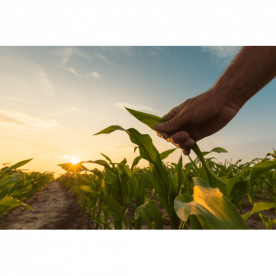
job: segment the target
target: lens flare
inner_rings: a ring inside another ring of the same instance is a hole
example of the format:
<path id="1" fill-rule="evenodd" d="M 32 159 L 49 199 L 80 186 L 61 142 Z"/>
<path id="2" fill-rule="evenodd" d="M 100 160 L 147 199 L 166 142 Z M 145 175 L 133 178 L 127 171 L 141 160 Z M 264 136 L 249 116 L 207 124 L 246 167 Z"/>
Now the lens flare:
<path id="1" fill-rule="evenodd" d="M 80 162 L 80 160 L 78 158 L 74 157 L 69 161 L 73 164 L 76 164 Z"/>

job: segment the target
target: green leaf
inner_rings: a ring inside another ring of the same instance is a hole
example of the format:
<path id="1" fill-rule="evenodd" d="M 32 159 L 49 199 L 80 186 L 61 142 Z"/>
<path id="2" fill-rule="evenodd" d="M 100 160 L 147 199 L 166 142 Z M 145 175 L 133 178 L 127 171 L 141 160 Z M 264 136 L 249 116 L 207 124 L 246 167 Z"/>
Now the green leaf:
<path id="1" fill-rule="evenodd" d="M 116 169 L 109 166 L 109 164 L 104 160 L 98 160 L 94 161 L 88 160 L 90 161 L 86 161 L 83 163 L 92 163 L 97 164 L 103 166 L 107 169 L 108 169 L 112 172 L 117 176 L 118 173 Z"/>
<path id="2" fill-rule="evenodd" d="M 171 149 L 163 152 L 160 154 L 161 161 L 162 160 L 166 158 L 178 148 L 173 148 L 175 149 Z"/>
<path id="3" fill-rule="evenodd" d="M 101 179 L 103 178 L 103 175 L 101 171 L 95 168 L 96 169 L 89 170 L 96 175 Z"/>
<path id="4" fill-rule="evenodd" d="M 262 221 L 268 230 L 271 230 L 274 224 L 275 225 L 276 223 L 276 219 L 267 219 L 261 212 L 259 215 L 262 220 Z"/>
<path id="5" fill-rule="evenodd" d="M 151 129 L 156 131 L 155 126 L 156 123 L 165 122 L 166 120 L 154 115 L 149 114 L 141 112 L 136 111 L 125 107 L 130 114 L 131 114 L 140 121 L 145 124 L 149 126 Z"/>
<path id="6" fill-rule="evenodd" d="M 27 204 L 24 203 L 20 201 L 19 200 L 12 197 L 5 197 L 1 199 L 0 200 L 0 206 L 8 207 L 9 209 L 14 208 L 18 206 L 22 205 L 28 208 L 29 209 L 33 210 L 32 207 Z"/>
<path id="7" fill-rule="evenodd" d="M 175 209 L 178 216 L 182 221 L 187 221 L 189 215 L 196 215 L 204 229 L 249 229 L 235 207 L 217 188 L 211 188 L 206 182 L 199 178 L 195 177 L 193 178 L 194 186 L 194 191 L 193 200 L 191 201 L 191 196 L 187 195 L 181 195 L 176 198 L 174 204 Z"/>
<path id="8" fill-rule="evenodd" d="M 111 159 L 107 156 L 105 154 L 101 153 L 101 155 L 105 157 L 110 163 L 112 163 Z"/>
<path id="9" fill-rule="evenodd" d="M 253 183 L 259 176 L 265 172 L 274 168 L 276 168 L 276 160 L 272 161 L 269 161 L 261 162 L 253 166 L 250 173 L 250 182 Z"/>
<path id="10" fill-rule="evenodd" d="M 182 160 L 182 154 L 181 154 L 177 165 L 174 170 L 173 180 L 174 184 L 175 189 L 176 188 L 177 192 L 178 194 L 180 190 L 182 185 L 182 179 L 181 174 L 183 165 Z"/>
<path id="11" fill-rule="evenodd" d="M 17 163 L 8 168 L 5 169 L 5 171 L 8 171 L 16 169 L 23 166 L 28 163 L 32 160 L 34 159 L 32 158 L 30 159 L 24 160 Z"/>
<path id="12" fill-rule="evenodd" d="M 192 230 L 200 229 L 204 229 L 203 228 L 198 218 L 196 218 L 198 217 L 194 215 L 190 215 L 190 225 Z"/>
<path id="13" fill-rule="evenodd" d="M 163 220 L 159 210 L 158 209 L 152 202 L 152 201 L 149 200 L 148 202 L 148 206 L 149 212 L 155 224 L 154 225 L 155 229 L 163 229 Z"/>
<path id="14" fill-rule="evenodd" d="M 203 157 L 203 156 L 197 144 L 195 142 L 192 148 L 192 149 L 196 154 L 204 166 L 208 176 L 211 187 L 218 187 L 224 195 L 228 196 L 228 192 L 226 184 L 219 178 L 215 175 L 213 171 L 211 170 Z M 136 118 L 150 127 L 151 129 L 156 130 L 155 125 L 156 123 L 163 122 L 167 121 L 157 116 L 132 110 L 127 108 L 128 111 Z M 220 148 L 214 148 L 213 151 L 219 152 L 223 152 L 227 150 Z M 147 160 L 149 160 L 143 156 L 142 156 L 140 147 L 139 146 L 140 151 L 140 155 Z"/>
<path id="15" fill-rule="evenodd" d="M 153 144 L 150 136 L 146 134 L 142 134 L 137 131 L 136 129 L 132 128 L 128 129 L 124 131 L 129 135 L 131 141 L 135 144 L 139 146 L 140 156 L 148 161 L 155 166 L 159 183 L 163 193 L 168 199 L 169 192 L 171 187 L 167 184 L 170 183 L 168 174 L 161 160 L 160 155 L 158 151 Z M 110 133 L 116 130 L 125 130 L 121 127 L 117 126 L 111 126 L 98 133 L 98 134 L 103 133 Z"/>
<path id="16" fill-rule="evenodd" d="M 189 155 L 188 157 L 190 160 L 193 167 L 193 171 L 195 176 L 198 177 L 200 176 L 200 172 L 198 168 L 191 158 L 190 157 Z"/>
<path id="17" fill-rule="evenodd" d="M 234 176 L 228 180 L 226 180 L 227 190 L 228 188 L 228 194 L 230 195 L 232 191 L 233 188 L 236 184 L 237 179 L 241 177 L 243 174 L 249 170 L 251 169 L 248 167 L 243 167 L 241 171 Z"/>
<path id="18" fill-rule="evenodd" d="M 204 156 L 212 152 L 221 153 L 227 153 L 228 151 L 223 148 L 219 147 L 215 147 L 217 148 L 214 148 L 210 151 L 206 152 L 202 152 L 203 157 Z M 197 157 L 194 161 L 195 165 L 196 164 L 199 162 L 199 158 Z"/>
<path id="19" fill-rule="evenodd" d="M 93 196 L 98 197 L 102 194 L 99 192 L 97 192 L 91 189 L 91 187 L 87 185 L 83 185 L 81 186 L 76 186 L 71 189 L 74 192 L 82 192 L 91 193 Z"/>
<path id="20" fill-rule="evenodd" d="M 120 217 L 126 226 L 131 227 L 131 223 L 128 221 L 126 219 L 124 215 L 124 210 L 122 206 L 114 199 L 107 194 L 104 194 L 104 198 L 108 208 L 111 212 L 111 213 L 116 215 L 116 216 Z"/>
<path id="21" fill-rule="evenodd" d="M 5 185 L 12 183 L 14 183 L 21 180 L 21 174 L 17 174 L 19 173 L 16 174 L 8 175 L 4 177 L 1 179 L 0 180 L 0 186 L 1 190 Z"/>
<path id="22" fill-rule="evenodd" d="M 129 169 L 126 165 L 122 164 L 117 165 L 119 166 L 122 172 L 123 172 L 129 177 L 130 181 L 130 187 L 133 192 L 135 197 L 137 198 L 139 195 L 139 185 L 135 176 L 131 169 Z M 138 201 L 137 203 L 139 204 Z"/>
<path id="23" fill-rule="evenodd" d="M 249 218 L 252 214 L 263 211 L 268 210 L 272 208 L 276 208 L 276 204 L 275 203 L 265 202 L 255 202 L 253 206 L 253 207 L 252 211 L 247 213 L 241 216 L 245 220 Z"/>
<path id="24" fill-rule="evenodd" d="M 242 197 L 246 195 L 250 194 L 251 188 L 251 182 L 250 184 L 249 178 L 246 179 L 241 181 L 235 184 L 233 188 L 229 197 L 229 198 L 234 200 Z"/>
<path id="25" fill-rule="evenodd" d="M 228 191 L 226 183 L 223 182 L 220 178 L 216 176 L 212 169 L 211 170 L 204 158 L 197 144 L 195 142 L 192 148 L 192 149 L 198 157 L 203 165 L 205 169 L 209 179 L 209 183 L 212 188 L 214 188 L 218 187 L 219 189 L 223 194 L 224 195 L 228 197 Z"/>
<path id="26" fill-rule="evenodd" d="M 93 135 L 106 134 L 107 134 L 111 133 L 116 130 L 120 130 L 125 131 L 125 129 L 117 125 L 113 125 Z"/>
<path id="27" fill-rule="evenodd" d="M 132 171 L 133 169 L 139 162 L 142 158 L 141 156 L 137 156 L 133 161 L 131 168 Z"/>

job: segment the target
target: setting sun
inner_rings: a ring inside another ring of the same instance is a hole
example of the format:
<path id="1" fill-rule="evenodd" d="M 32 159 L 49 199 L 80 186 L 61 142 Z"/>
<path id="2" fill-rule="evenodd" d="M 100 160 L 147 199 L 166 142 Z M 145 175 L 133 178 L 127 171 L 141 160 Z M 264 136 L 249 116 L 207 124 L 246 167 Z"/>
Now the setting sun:
<path id="1" fill-rule="evenodd" d="M 76 164 L 80 162 L 79 158 L 74 157 L 69 161 L 73 164 Z"/>

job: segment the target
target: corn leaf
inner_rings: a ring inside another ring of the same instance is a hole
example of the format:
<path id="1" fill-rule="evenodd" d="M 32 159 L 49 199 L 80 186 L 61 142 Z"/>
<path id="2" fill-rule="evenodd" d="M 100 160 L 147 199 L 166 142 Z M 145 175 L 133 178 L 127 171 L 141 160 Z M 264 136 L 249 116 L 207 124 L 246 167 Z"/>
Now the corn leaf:
<path id="1" fill-rule="evenodd" d="M 134 174 L 131 169 L 129 169 L 126 165 L 122 164 L 119 164 L 119 166 L 121 170 L 122 171 L 129 177 L 130 183 L 130 187 L 132 191 L 133 192 L 135 197 L 138 198 L 140 193 L 139 189 L 139 185 L 137 180 Z"/>
<path id="2" fill-rule="evenodd" d="M 93 196 L 98 197 L 102 194 L 91 189 L 91 187 L 87 185 L 83 185 L 81 186 L 76 186 L 71 189 L 74 192 L 82 192 L 91 193 Z"/>
<path id="3" fill-rule="evenodd" d="M 242 216 L 243 219 L 246 220 L 253 214 L 259 212 L 271 209 L 272 208 L 276 208 L 276 204 L 275 203 L 265 202 L 255 202 L 253 206 L 253 207 L 252 211 L 247 213 L 243 215 Z"/>
<path id="4" fill-rule="evenodd" d="M 228 196 L 228 192 L 226 184 L 218 177 L 214 174 L 214 173 L 209 167 L 203 156 L 201 151 L 196 143 L 195 142 L 192 148 L 192 149 L 195 153 L 204 166 L 209 179 L 210 186 L 214 188 L 218 187 L 222 193 L 226 196 Z M 161 122 L 167 121 L 159 117 L 149 114 L 127 109 L 130 113 L 140 121 L 144 123 L 150 127 L 151 129 L 156 130 L 155 128 L 155 124 Z M 219 152 L 227 151 L 222 148 L 216 148 L 212 150 L 214 151 Z M 106 132 L 106 128 L 104 131 Z"/>
<path id="5" fill-rule="evenodd" d="M 265 172 L 274 168 L 276 168 L 276 160 L 272 161 L 269 161 L 261 162 L 253 166 L 250 173 L 250 182 L 253 183 L 259 176 Z"/>
<path id="6" fill-rule="evenodd" d="M 182 185 L 182 179 L 181 174 L 183 165 L 182 160 L 182 154 L 181 154 L 177 165 L 176 166 L 174 170 L 173 180 L 175 189 L 177 190 L 177 193 L 179 193 Z"/>
<path id="7" fill-rule="evenodd" d="M 192 230 L 195 230 L 204 229 L 201 224 L 199 220 L 196 215 L 190 215 L 190 226 Z"/>
<path id="8" fill-rule="evenodd" d="M 110 163 L 112 163 L 111 159 L 107 156 L 105 154 L 101 153 L 101 155 L 105 157 Z"/>
<path id="9" fill-rule="evenodd" d="M 7 170 L 11 170 L 16 169 L 23 166 L 28 163 L 32 160 L 34 159 L 32 158 L 30 159 L 24 160 L 17 163 L 7 169 Z"/>
<path id="10" fill-rule="evenodd" d="M 148 209 L 151 216 L 154 222 L 154 225 L 155 229 L 163 229 L 163 220 L 159 210 L 158 209 L 149 199 L 148 204 Z"/>
<path id="11" fill-rule="evenodd" d="M 21 175 L 19 174 L 15 174 L 11 175 L 8 175 L 4 177 L 1 179 L 0 180 L 0 187 L 1 189 L 5 186 L 11 183 L 14 183 L 20 180 L 21 180 Z"/>
<path id="12" fill-rule="evenodd" d="M 141 156 L 137 156 L 133 161 L 131 168 L 132 171 L 133 169 L 139 162 L 142 158 Z"/>
<path id="13" fill-rule="evenodd" d="M 268 230 L 271 230 L 274 224 L 275 225 L 276 223 L 276 219 L 267 219 L 261 212 L 259 215 L 262 220 L 262 221 Z"/>
<path id="14" fill-rule="evenodd" d="M 160 154 L 161 161 L 162 160 L 166 158 L 178 148 L 173 148 L 175 149 L 171 149 L 163 152 Z"/>
<path id="15" fill-rule="evenodd" d="M 131 227 L 131 223 L 127 220 L 126 219 L 124 215 L 124 210 L 122 206 L 114 199 L 107 194 L 104 194 L 104 198 L 108 208 L 111 212 L 111 213 L 116 215 L 116 216 L 120 217 L 126 226 Z"/>
<path id="16" fill-rule="evenodd" d="M 0 206 L 8 207 L 9 209 L 14 208 L 18 206 L 22 205 L 28 208 L 29 209 L 33 210 L 33 208 L 27 204 L 24 203 L 19 200 L 12 197 L 5 197 L 1 199 L 0 200 Z"/>
<path id="17" fill-rule="evenodd" d="M 212 152 L 221 153 L 227 153 L 228 151 L 223 148 L 219 147 L 217 147 L 215 148 L 210 151 L 206 152 L 202 152 L 203 157 L 204 156 Z M 195 165 L 196 164 L 199 162 L 199 158 L 197 157 L 194 161 Z"/>
<path id="18" fill-rule="evenodd" d="M 237 179 L 241 177 L 244 173 L 248 171 L 251 168 L 245 167 L 243 167 L 241 171 L 231 178 L 227 180 L 226 181 L 227 188 L 228 190 L 228 194 L 230 195 L 232 191 L 233 188 L 236 184 Z"/>
<path id="19" fill-rule="evenodd" d="M 131 114 L 140 121 L 145 124 L 148 125 L 151 129 L 156 131 L 155 126 L 156 123 L 165 122 L 166 120 L 154 115 L 149 114 L 141 112 L 136 111 L 128 108 L 126 108 L 129 113 Z"/>
<path id="20" fill-rule="evenodd" d="M 102 172 L 95 168 L 96 169 L 89 170 L 96 175 L 101 179 L 103 178 L 103 176 Z"/>
<path id="21" fill-rule="evenodd" d="M 182 221 L 187 221 L 190 214 L 191 215 L 196 215 L 204 229 L 249 229 L 235 207 L 217 188 L 211 188 L 206 182 L 199 178 L 193 177 L 194 186 L 194 190 L 193 199 L 191 202 L 191 196 L 185 195 L 181 195 L 176 198 L 174 204 L 175 209 L 177 214 Z"/>

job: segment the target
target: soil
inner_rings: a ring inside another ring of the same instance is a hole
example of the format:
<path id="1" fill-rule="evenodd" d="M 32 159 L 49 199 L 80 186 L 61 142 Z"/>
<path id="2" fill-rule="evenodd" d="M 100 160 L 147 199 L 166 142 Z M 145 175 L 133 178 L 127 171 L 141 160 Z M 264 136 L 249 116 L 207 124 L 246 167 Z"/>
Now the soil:
<path id="1" fill-rule="evenodd" d="M 23 207 L 18 207 L 11 213 L 5 216 L 0 224 L 0 229 L 95 229 L 93 225 L 89 222 L 88 216 L 81 211 L 74 195 L 58 181 L 54 181 L 43 190 L 34 195 L 34 196 L 25 202 L 31 206 L 34 210 L 30 210 L 26 211 Z M 246 222 L 250 229 L 266 229 L 261 219 L 253 214 Z M 276 219 L 276 214 L 274 209 L 262 212 L 267 218 Z M 252 210 L 251 204 L 246 200 L 242 205 L 242 209 L 244 214 Z M 129 221 L 134 215 L 130 204 L 127 215 L 126 213 L 126 217 Z M 170 229 L 170 221 L 163 219 L 164 229 Z M 162 215 L 163 215 L 167 212 L 159 205 L 159 209 Z M 144 221 L 142 229 L 148 229 L 146 224 Z M 256 201 L 264 201 L 262 198 Z M 276 225 L 274 225 L 272 229 L 276 229 Z M 188 229 L 190 224 L 188 220 Z M 270 201 L 268 197 L 266 201 Z"/>
<path id="2" fill-rule="evenodd" d="M 0 229 L 93 229 L 93 227 L 89 224 L 87 215 L 81 212 L 75 196 L 65 187 L 59 181 L 54 181 L 48 185 L 45 189 L 37 193 L 31 198 L 25 202 L 35 210 L 26 210 L 19 206 L 14 211 L 3 218 L 0 224 Z"/>

